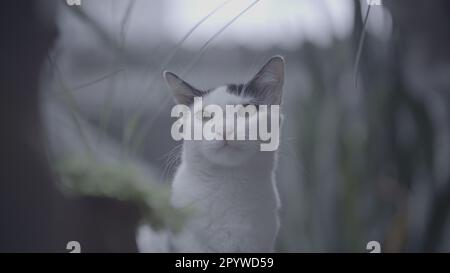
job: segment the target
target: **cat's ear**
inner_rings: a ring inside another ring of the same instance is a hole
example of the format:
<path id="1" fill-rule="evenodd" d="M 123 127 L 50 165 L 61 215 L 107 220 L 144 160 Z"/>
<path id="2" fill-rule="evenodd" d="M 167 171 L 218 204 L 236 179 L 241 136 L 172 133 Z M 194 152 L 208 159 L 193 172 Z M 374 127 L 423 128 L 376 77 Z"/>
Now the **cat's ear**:
<path id="1" fill-rule="evenodd" d="M 282 92 L 284 80 L 285 62 L 282 56 L 274 56 L 266 63 L 247 85 L 251 88 L 258 98 L 263 104 L 273 105 L 277 105 L 281 104 Z"/>
<path id="2" fill-rule="evenodd" d="M 172 93 L 174 97 L 176 103 L 180 104 L 189 105 L 193 103 L 195 97 L 201 97 L 203 92 L 195 88 L 189 84 L 173 73 L 168 71 L 164 71 L 163 76 L 167 85 Z"/>

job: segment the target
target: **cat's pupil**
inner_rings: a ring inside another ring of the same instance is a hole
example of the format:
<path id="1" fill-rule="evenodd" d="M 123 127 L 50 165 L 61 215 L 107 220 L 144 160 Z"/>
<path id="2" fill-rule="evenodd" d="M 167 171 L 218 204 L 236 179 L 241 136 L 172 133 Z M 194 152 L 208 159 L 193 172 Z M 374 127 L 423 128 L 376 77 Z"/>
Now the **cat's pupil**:
<path id="1" fill-rule="evenodd" d="M 215 114 L 213 111 L 213 113 L 209 113 L 209 112 L 203 110 L 202 113 L 202 119 L 205 120 L 209 120 L 213 118 L 214 118 Z"/>

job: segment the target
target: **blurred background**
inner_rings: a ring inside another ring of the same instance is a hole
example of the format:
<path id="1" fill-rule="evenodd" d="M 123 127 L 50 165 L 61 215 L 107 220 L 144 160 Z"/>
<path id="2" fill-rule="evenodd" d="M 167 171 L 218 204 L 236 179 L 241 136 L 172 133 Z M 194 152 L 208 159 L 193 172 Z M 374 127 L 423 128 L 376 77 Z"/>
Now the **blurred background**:
<path id="1" fill-rule="evenodd" d="M 369 2 L 357 0 L 81 0 L 81 5 L 69 5 L 66 1 L 46 0 L 37 1 L 8 1 L 2 9 L 2 35 L 9 37 L 2 47 L 2 73 L 4 77 L 2 107 L 1 205 L 0 251 L 49 251 L 66 252 L 67 241 L 79 241 L 83 252 L 136 252 L 134 233 L 139 223 L 147 222 L 157 229 L 179 230 L 188 215 L 171 207 L 169 201 L 170 180 L 177 166 L 178 143 L 170 137 L 172 99 L 162 80 L 162 71 L 169 68 L 197 87 L 206 88 L 228 83 L 241 83 L 249 80 L 263 63 L 276 53 L 285 57 L 287 63 L 283 105 L 284 121 L 277 173 L 281 202 L 281 228 L 275 249 L 280 252 L 367 252 L 366 243 L 374 240 L 380 242 L 383 252 L 450 252 L 450 29 L 450 2 L 443 0 L 390 0 Z"/>

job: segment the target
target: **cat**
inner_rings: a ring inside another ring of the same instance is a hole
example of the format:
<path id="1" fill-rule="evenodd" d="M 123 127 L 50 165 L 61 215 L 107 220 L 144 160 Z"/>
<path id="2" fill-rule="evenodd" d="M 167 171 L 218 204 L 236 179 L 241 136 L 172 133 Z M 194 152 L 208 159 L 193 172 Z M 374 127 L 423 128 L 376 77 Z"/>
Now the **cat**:
<path id="1" fill-rule="evenodd" d="M 182 232 L 173 235 L 153 232 L 148 226 L 141 227 L 138 232 L 138 249 L 143 252 L 173 251 L 178 252 L 273 252 L 279 225 L 278 211 L 280 204 L 277 191 L 274 171 L 276 167 L 277 151 L 260 151 L 259 140 L 184 140 L 181 157 L 181 163 L 175 174 L 172 186 L 172 203 L 175 207 L 190 208 L 195 212 L 185 225 Z M 229 84 L 205 91 L 195 88 L 171 72 L 164 72 L 164 78 L 175 99 L 176 103 L 186 105 L 193 108 L 194 97 L 202 97 L 203 105 L 215 104 L 224 108 L 228 105 L 277 105 L 281 104 L 284 79 L 285 61 L 281 56 L 273 56 L 247 84 Z M 247 122 L 257 122 L 249 118 Z"/>

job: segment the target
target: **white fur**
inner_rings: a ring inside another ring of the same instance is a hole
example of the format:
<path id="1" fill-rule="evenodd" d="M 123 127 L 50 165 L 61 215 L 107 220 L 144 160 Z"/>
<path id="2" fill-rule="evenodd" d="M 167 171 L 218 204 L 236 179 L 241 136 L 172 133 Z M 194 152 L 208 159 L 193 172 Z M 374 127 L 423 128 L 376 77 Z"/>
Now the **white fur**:
<path id="1" fill-rule="evenodd" d="M 233 141 L 227 147 L 223 147 L 223 141 L 185 141 L 182 152 L 182 162 L 175 175 L 172 188 L 172 204 L 177 207 L 190 207 L 195 213 L 181 233 L 173 236 L 170 243 L 174 251 L 181 252 L 272 252 L 279 224 L 277 213 L 279 204 L 274 178 L 275 158 L 276 154 L 272 152 L 261 152 L 257 141 Z M 229 94 L 224 87 L 219 87 L 204 98 L 204 105 L 215 104 L 223 106 L 227 104 L 246 104 L 248 99 Z M 161 251 L 161 244 L 167 245 L 166 238 L 158 234 L 159 239 L 147 228 L 142 228 L 140 247 L 142 251 Z M 142 242 L 146 237 L 147 243 Z M 149 244 L 155 246 L 147 248 Z"/>
<path id="2" fill-rule="evenodd" d="M 172 203 L 175 207 L 188 208 L 194 211 L 194 215 L 189 219 L 181 233 L 173 235 L 167 233 L 157 234 L 145 225 L 138 230 L 138 248 L 144 252 L 168 251 L 183 252 L 272 252 L 279 227 L 278 213 L 279 203 L 274 174 L 276 163 L 276 151 L 260 151 L 260 141 L 189 140 L 185 140 L 183 144 L 181 163 L 175 175 L 172 186 Z M 256 76 L 253 82 L 265 91 L 274 90 L 266 95 L 276 103 L 280 102 L 284 72 L 284 60 L 278 56 L 271 59 Z M 225 111 L 225 105 L 248 104 L 252 98 L 230 94 L 225 85 L 217 88 L 203 97 L 203 107 L 211 104 L 220 105 Z M 190 92 L 189 86 L 173 73 L 165 73 L 166 81 L 177 99 L 185 102 Z M 249 118 L 246 123 L 258 122 L 256 118 Z M 271 86 L 264 85 L 270 77 Z M 223 131 L 227 134 L 236 132 Z"/>

